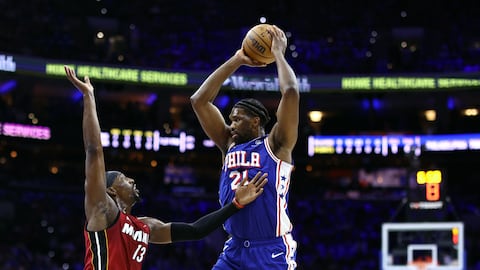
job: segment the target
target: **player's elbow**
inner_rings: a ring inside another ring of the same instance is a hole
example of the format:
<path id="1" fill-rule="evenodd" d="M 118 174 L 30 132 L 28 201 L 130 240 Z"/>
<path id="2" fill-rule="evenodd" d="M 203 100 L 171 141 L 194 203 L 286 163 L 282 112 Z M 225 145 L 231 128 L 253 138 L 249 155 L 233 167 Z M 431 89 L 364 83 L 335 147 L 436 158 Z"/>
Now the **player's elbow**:
<path id="1" fill-rule="evenodd" d="M 203 231 L 199 229 L 194 226 L 192 226 L 190 232 L 192 241 L 193 240 L 199 240 L 207 236 L 209 232 Z"/>
<path id="2" fill-rule="evenodd" d="M 194 109 L 195 108 L 199 108 L 204 106 L 209 103 L 212 103 L 214 98 L 201 92 L 202 91 L 198 91 L 196 92 L 190 96 L 190 102 Z"/>
<path id="3" fill-rule="evenodd" d="M 194 103 L 198 102 L 198 96 L 197 98 L 195 92 L 194 94 L 190 96 L 190 103 L 192 104 L 196 104 Z"/>
<path id="4" fill-rule="evenodd" d="M 284 90 L 282 94 L 284 98 L 294 100 L 299 100 L 300 96 L 298 86 L 296 83 L 292 83 L 287 85 L 284 88 Z"/>
<path id="5" fill-rule="evenodd" d="M 207 101 L 204 101 L 200 95 L 197 94 L 199 93 L 194 93 L 194 94 L 190 96 L 190 103 L 191 103 L 193 107 L 197 106 L 202 103 L 204 103 Z"/>
<path id="6" fill-rule="evenodd" d="M 201 109 L 201 104 L 203 104 L 203 102 L 202 102 L 200 97 L 199 97 L 195 94 L 193 94 L 190 98 L 190 102 L 192 107 L 195 111 L 199 109 L 200 107 Z"/>

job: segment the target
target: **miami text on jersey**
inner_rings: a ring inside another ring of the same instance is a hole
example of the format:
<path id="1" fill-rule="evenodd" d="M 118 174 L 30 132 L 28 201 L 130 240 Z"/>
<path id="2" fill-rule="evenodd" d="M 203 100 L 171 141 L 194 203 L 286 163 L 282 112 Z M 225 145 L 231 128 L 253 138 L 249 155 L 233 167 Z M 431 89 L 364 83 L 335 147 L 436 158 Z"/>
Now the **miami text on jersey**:
<path id="1" fill-rule="evenodd" d="M 139 242 L 144 242 L 142 243 L 148 244 L 149 236 L 149 234 L 144 232 L 140 230 L 136 231 L 135 232 L 134 227 L 127 223 L 125 223 L 122 229 L 122 233 L 129 235 L 132 239 Z"/>

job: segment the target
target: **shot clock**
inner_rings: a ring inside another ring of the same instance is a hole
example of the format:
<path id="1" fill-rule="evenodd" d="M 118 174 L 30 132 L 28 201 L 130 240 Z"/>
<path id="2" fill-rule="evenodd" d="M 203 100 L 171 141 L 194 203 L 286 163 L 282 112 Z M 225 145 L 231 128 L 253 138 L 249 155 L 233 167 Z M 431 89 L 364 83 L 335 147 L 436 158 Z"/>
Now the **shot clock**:
<path id="1" fill-rule="evenodd" d="M 416 176 L 416 182 L 419 187 L 425 187 L 425 195 L 424 199 L 428 202 L 436 202 L 442 199 L 442 195 L 441 191 L 442 177 L 442 172 L 439 170 L 430 170 L 426 171 L 417 171 Z"/>
<path id="2" fill-rule="evenodd" d="M 428 169 L 426 170 L 419 170 L 412 172 L 409 183 L 408 196 L 408 219 L 411 220 L 421 221 L 444 220 L 446 212 L 445 201 L 445 176 L 443 171 L 439 169 Z"/>

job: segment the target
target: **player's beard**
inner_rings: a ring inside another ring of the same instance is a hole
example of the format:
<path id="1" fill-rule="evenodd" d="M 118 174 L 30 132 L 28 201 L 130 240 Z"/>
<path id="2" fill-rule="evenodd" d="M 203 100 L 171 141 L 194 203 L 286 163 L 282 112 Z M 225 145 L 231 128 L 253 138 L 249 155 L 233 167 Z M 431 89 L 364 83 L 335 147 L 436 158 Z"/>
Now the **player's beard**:
<path id="1" fill-rule="evenodd" d="M 130 206 L 131 207 L 132 207 L 137 203 L 141 202 L 142 198 L 141 197 L 138 193 L 135 192 L 133 196 L 133 200 Z"/>
<path id="2" fill-rule="evenodd" d="M 139 202 L 140 202 L 142 198 L 141 197 L 140 192 L 137 188 L 135 184 L 133 187 L 133 194 L 132 192 L 134 199 L 134 203 Z"/>
<path id="3" fill-rule="evenodd" d="M 254 139 L 257 137 L 257 134 L 251 133 L 236 133 L 236 135 L 237 136 L 233 137 L 233 141 L 234 141 L 236 145 L 245 143 Z"/>
<path id="4" fill-rule="evenodd" d="M 233 137 L 233 141 L 234 141 L 236 145 L 241 144 L 247 141 L 245 137 L 239 134 L 235 134 L 237 135 Z"/>

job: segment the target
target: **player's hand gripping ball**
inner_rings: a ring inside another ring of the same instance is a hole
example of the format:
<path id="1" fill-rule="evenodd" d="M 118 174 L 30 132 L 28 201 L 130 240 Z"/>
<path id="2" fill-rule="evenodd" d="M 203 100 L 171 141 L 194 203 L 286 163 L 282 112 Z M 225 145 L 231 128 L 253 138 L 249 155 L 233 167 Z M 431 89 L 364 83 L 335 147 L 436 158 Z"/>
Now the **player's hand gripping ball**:
<path id="1" fill-rule="evenodd" d="M 271 51 L 272 40 L 272 36 L 267 30 L 268 24 L 258 24 L 251 28 L 247 33 L 244 38 L 242 42 L 242 47 L 246 55 L 252 59 L 261 63 L 268 64 L 273 63 L 275 60 L 274 56 Z"/>

